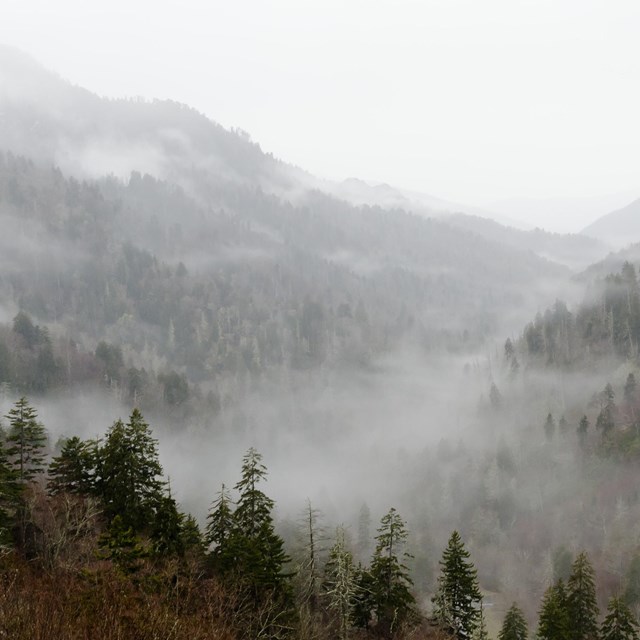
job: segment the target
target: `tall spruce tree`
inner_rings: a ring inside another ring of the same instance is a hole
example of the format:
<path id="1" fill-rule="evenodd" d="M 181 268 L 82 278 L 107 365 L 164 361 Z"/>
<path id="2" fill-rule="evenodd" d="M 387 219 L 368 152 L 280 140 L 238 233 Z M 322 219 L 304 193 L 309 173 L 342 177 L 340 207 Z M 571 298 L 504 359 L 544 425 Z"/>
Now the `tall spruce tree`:
<path id="1" fill-rule="evenodd" d="M 234 535 L 235 569 L 245 582 L 257 589 L 266 587 L 278 590 L 284 588 L 287 575 L 283 574 L 283 565 L 290 560 L 284 551 L 284 541 L 275 533 L 272 516 L 273 501 L 257 487 L 267 476 L 266 468 L 262 462 L 262 456 L 251 447 L 243 459 L 241 479 L 235 486 L 239 496 L 234 514 Z"/>
<path id="2" fill-rule="evenodd" d="M 37 419 L 37 412 L 29 403 L 25 397 L 21 397 L 6 416 L 9 421 L 9 429 L 7 437 L 7 453 L 15 470 L 17 479 L 20 484 L 25 484 L 33 480 L 45 471 L 47 436 L 44 426 Z"/>
<path id="3" fill-rule="evenodd" d="M 207 519 L 204 539 L 209 551 L 209 556 L 215 570 L 223 574 L 233 568 L 235 557 L 234 545 L 235 541 L 235 523 L 232 505 L 231 496 L 223 483 L 221 489 L 211 506 Z"/>
<path id="4" fill-rule="evenodd" d="M 638 624 L 628 607 L 621 598 L 615 597 L 610 599 L 607 610 L 607 614 L 601 626 L 600 633 L 601 640 L 638 640 Z"/>
<path id="5" fill-rule="evenodd" d="M 555 584 L 548 588 L 544 595 L 539 614 L 539 619 L 537 635 L 538 640 L 571 640 L 571 629 L 568 609 L 567 596 L 567 592 L 563 581 L 560 578 Z"/>
<path id="6" fill-rule="evenodd" d="M 597 620 L 599 613 L 597 605 L 595 587 L 595 577 L 593 569 L 585 552 L 581 552 L 575 559 L 567 585 L 567 605 L 570 627 L 570 640 L 595 640 L 598 635 L 598 629 Z"/>
<path id="7" fill-rule="evenodd" d="M 48 469 L 49 479 L 47 485 L 49 495 L 55 495 L 62 492 L 83 495 L 90 495 L 94 490 L 95 455 L 96 443 L 92 441 L 84 441 L 75 436 L 65 440 L 59 455 L 53 458 Z"/>
<path id="8" fill-rule="evenodd" d="M 451 535 L 447 546 L 440 561 L 441 571 L 434 600 L 434 617 L 440 624 L 451 629 L 458 638 L 470 638 L 476 626 L 479 614 L 478 607 L 482 598 L 477 579 L 477 572 L 473 564 L 469 559 L 470 555 L 464 545 L 458 532 L 454 531 Z"/>
<path id="9" fill-rule="evenodd" d="M 150 528 L 154 521 L 155 509 L 163 494 L 162 469 L 159 461 L 157 442 L 152 436 L 149 426 L 138 409 L 134 409 L 127 424 L 119 420 L 114 423 L 107 433 L 104 444 L 99 450 L 96 468 L 96 492 L 109 519 L 119 515 L 125 528 L 132 527 L 135 533 Z"/>
<path id="10" fill-rule="evenodd" d="M 526 621 L 522 611 L 515 602 L 514 602 L 506 614 L 500 631 L 498 637 L 499 640 L 527 640 L 528 632 Z"/>
<path id="11" fill-rule="evenodd" d="M 371 564 L 370 573 L 372 578 L 373 604 L 378 630 L 390 636 L 401 626 L 416 616 L 415 599 L 411 592 L 412 582 L 407 568 L 403 561 L 411 556 L 403 550 L 408 536 L 405 523 L 395 509 L 391 508 L 387 514 L 383 517 L 375 539 L 377 544 Z"/>

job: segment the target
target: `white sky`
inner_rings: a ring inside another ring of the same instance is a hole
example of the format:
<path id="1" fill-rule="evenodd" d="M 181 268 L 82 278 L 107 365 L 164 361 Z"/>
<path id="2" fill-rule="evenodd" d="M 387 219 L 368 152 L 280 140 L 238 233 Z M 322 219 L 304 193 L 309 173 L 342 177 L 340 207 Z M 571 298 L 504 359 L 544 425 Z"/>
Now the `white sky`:
<path id="1" fill-rule="evenodd" d="M 477 204 L 510 198 L 550 198 L 640 192 L 640 2 L 633 0 L 221 0 L 179 2 L 136 0 L 0 0 L 0 41 L 23 49 L 71 81 L 106 96 L 168 97 L 190 104 L 226 126 L 240 126 L 269 151 L 320 176 L 339 179 L 355 176 L 415 189 L 449 199 Z M 590 222 L 596 215 L 567 210 L 561 227 Z"/>

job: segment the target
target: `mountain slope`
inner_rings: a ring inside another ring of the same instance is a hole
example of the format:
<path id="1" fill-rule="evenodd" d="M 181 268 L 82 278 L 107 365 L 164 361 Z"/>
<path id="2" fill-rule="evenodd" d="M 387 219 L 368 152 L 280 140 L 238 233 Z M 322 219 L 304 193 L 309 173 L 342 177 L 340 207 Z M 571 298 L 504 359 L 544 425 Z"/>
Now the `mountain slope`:
<path id="1" fill-rule="evenodd" d="M 583 230 L 582 233 L 592 237 L 597 238 L 614 246 L 620 248 L 635 242 L 640 242 L 640 199 L 638 199 L 621 209 L 614 211 L 600 218 Z"/>

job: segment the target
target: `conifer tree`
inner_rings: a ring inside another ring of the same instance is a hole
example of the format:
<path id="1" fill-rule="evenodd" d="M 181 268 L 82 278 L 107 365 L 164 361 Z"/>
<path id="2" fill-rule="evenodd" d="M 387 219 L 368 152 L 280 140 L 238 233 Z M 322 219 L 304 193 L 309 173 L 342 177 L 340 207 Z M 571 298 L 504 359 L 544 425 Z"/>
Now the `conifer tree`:
<path id="1" fill-rule="evenodd" d="M 16 471 L 9 462 L 8 456 L 3 442 L 4 438 L 0 436 L 0 548 L 8 545 L 11 541 L 11 530 L 13 526 L 15 513 L 19 503 L 20 491 Z"/>
<path id="2" fill-rule="evenodd" d="M 527 640 L 528 632 L 527 625 L 522 611 L 515 602 L 514 602 L 506 614 L 500 631 L 498 637 L 499 640 Z"/>
<path id="3" fill-rule="evenodd" d="M 560 579 L 545 592 L 539 614 L 539 619 L 537 635 L 538 640 L 570 640 L 571 636 L 570 620 L 569 618 L 566 589 L 562 580 Z"/>
<path id="4" fill-rule="evenodd" d="M 45 471 L 47 436 L 46 432 L 42 424 L 38 422 L 36 410 L 30 405 L 25 397 L 21 397 L 7 415 L 9 422 L 9 429 L 7 437 L 7 453 L 14 467 L 18 482 L 24 484 L 33 480 Z"/>
<path id="5" fill-rule="evenodd" d="M 183 534 L 184 515 L 179 512 L 175 501 L 170 493 L 160 496 L 155 500 L 153 521 L 150 532 L 150 536 L 154 552 L 158 557 L 183 556 L 185 550 Z"/>
<path id="6" fill-rule="evenodd" d="M 610 599 L 607 610 L 607 614 L 602 624 L 600 631 L 600 636 L 601 640 L 638 640 L 638 624 L 630 610 L 621 598 L 615 597 Z"/>
<path id="7" fill-rule="evenodd" d="M 49 478 L 47 486 L 50 495 L 55 495 L 62 492 L 83 495 L 90 495 L 94 489 L 95 453 L 96 442 L 83 441 L 75 436 L 66 440 L 61 450 L 60 455 L 53 458 L 49 466 L 48 473 Z"/>
<path id="8" fill-rule="evenodd" d="M 130 526 L 137 532 L 150 527 L 153 522 L 155 507 L 162 495 L 163 484 L 161 480 L 162 470 L 159 460 L 156 440 L 152 437 L 150 429 L 138 409 L 134 409 L 128 423 L 124 424 L 121 420 L 116 421 L 107 433 L 104 445 L 99 449 L 96 470 L 96 493 L 101 500 L 106 514 L 110 519 L 119 514 L 126 528 Z"/>
<path id="9" fill-rule="evenodd" d="M 223 574 L 233 567 L 234 559 L 234 552 L 233 547 L 234 541 L 235 523 L 231 498 L 223 483 L 216 499 L 212 504 L 207 520 L 204 539 L 205 543 L 210 550 L 210 557 L 216 570 Z"/>
<path id="10" fill-rule="evenodd" d="M 567 584 L 567 607 L 571 632 L 570 636 L 571 640 L 596 640 L 598 633 L 597 619 L 599 614 L 596 600 L 594 571 L 585 552 L 581 552 L 573 563 L 572 571 Z"/>
<path id="11" fill-rule="evenodd" d="M 602 431 L 603 438 L 610 434 L 611 431 L 615 428 L 615 424 L 617 413 L 617 408 L 615 404 L 615 393 L 611 384 L 608 382 L 600 396 L 604 404 L 596 420 L 596 428 Z"/>
<path id="12" fill-rule="evenodd" d="M 441 574 L 438 580 L 438 586 L 433 600 L 434 604 L 434 617 L 442 625 L 452 629 L 456 636 L 460 638 L 469 638 L 475 629 L 478 618 L 478 606 L 481 600 L 481 594 L 477 579 L 477 572 L 473 564 L 469 559 L 469 553 L 465 548 L 458 531 L 453 531 L 440 563 L 441 567 Z"/>
<path id="13" fill-rule="evenodd" d="M 103 551 L 103 557 L 112 561 L 125 573 L 134 573 L 140 568 L 141 560 L 146 556 L 143 546 L 131 527 L 127 527 L 122 518 L 117 514 L 111 521 L 107 529 L 102 535 L 99 542 L 100 546 Z"/>
<path id="14" fill-rule="evenodd" d="M 371 564 L 370 572 L 372 579 L 373 605 L 378 627 L 385 633 L 391 634 L 400 626 L 415 616 L 415 599 L 411 592 L 412 582 L 403 560 L 410 557 L 403 549 L 408 535 L 405 523 L 395 509 L 391 508 L 383 518 L 376 537 L 377 544 Z"/>
<path id="15" fill-rule="evenodd" d="M 240 494 L 234 514 L 234 532 L 233 541 L 236 564 L 235 569 L 244 581 L 256 587 L 280 588 L 284 586 L 284 581 L 287 576 L 282 573 L 283 565 L 290 560 L 284 551 L 284 542 L 275 532 L 271 512 L 275 503 L 258 488 L 259 483 L 265 479 L 267 474 L 266 469 L 262 462 L 262 457 L 254 448 L 250 448 L 243 460 L 241 479 L 234 487 Z"/>

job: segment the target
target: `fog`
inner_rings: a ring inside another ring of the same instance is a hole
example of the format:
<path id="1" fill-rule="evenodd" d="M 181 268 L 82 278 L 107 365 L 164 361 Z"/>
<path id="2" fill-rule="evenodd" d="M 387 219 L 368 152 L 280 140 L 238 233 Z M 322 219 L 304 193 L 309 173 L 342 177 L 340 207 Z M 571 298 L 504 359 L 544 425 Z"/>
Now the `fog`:
<path id="1" fill-rule="evenodd" d="M 601 602 L 624 585 L 626 565 L 636 550 L 636 537 L 623 535 L 640 513 L 633 477 L 637 401 L 622 395 L 629 373 L 638 373 L 637 248 L 609 256 L 611 235 L 597 232 L 591 237 L 516 228 L 511 222 L 537 222 L 516 204 L 498 207 L 504 218 L 456 202 L 478 192 L 454 137 L 447 152 L 456 156 L 460 193 L 451 190 L 452 180 L 407 151 L 412 166 L 421 166 L 452 200 L 428 195 L 403 163 L 389 176 L 412 189 L 306 173 L 327 164 L 295 166 L 302 155 L 277 159 L 241 130 L 228 130 L 192 108 L 170 101 L 103 99 L 48 72 L 11 48 L 0 50 L 0 268 L 0 342 L 4 345 L 0 410 L 5 417 L 16 397 L 27 392 L 49 432 L 51 454 L 63 437 L 101 438 L 113 422 L 139 405 L 158 440 L 161 460 L 179 506 L 204 524 L 208 508 L 223 482 L 230 487 L 238 481 L 242 456 L 252 446 L 261 452 L 270 475 L 265 490 L 276 502 L 278 528 L 291 543 L 293 524 L 307 500 L 322 512 L 326 526 L 347 525 L 359 560 L 367 562 L 372 540 L 356 541 L 362 504 L 372 511 L 372 534 L 379 519 L 393 505 L 408 522 L 416 588 L 425 601 L 433 591 L 440 552 L 453 528 L 461 530 L 476 560 L 483 589 L 494 599 L 496 620 L 516 596 L 533 620 L 541 594 L 555 576 L 554 553 L 560 548 L 588 550 L 606 581 L 598 594 Z M 553 230 L 580 231 L 603 204 L 570 203 L 561 211 L 552 200 L 534 208 Z M 557 192 L 550 174 L 536 174 L 539 156 L 500 176 L 510 190 Z M 611 382 L 619 404 L 617 440 L 608 441 L 595 427 L 605 403 L 602 391 Z M 562 177 L 568 193 L 600 166 L 592 158 Z M 584 190 L 585 198 L 610 188 L 635 188 L 623 173 Z M 32 345 L 12 323 L 19 310 L 29 315 L 37 329 Z M 617 221 L 616 233 L 635 233 L 628 214 Z M 498 178 L 482 175 L 493 198 Z M 388 165 L 362 164 L 364 172 L 383 171 Z M 591 422 L 587 434 L 577 432 L 583 415 Z M 513 174 L 539 177 L 537 188 Z M 375 140 L 386 150 L 384 129 Z M 631 260 L 633 277 L 620 271 Z M 50 378 L 38 376 L 49 361 Z"/>

